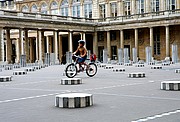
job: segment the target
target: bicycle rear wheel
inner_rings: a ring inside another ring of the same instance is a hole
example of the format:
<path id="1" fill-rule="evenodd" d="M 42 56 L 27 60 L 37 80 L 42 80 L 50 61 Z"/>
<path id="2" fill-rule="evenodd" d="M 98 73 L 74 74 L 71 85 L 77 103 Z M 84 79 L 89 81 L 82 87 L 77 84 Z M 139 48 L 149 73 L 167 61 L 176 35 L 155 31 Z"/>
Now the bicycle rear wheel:
<path id="1" fill-rule="evenodd" d="M 77 74 L 77 68 L 75 64 L 71 63 L 72 64 L 69 64 L 66 68 L 65 72 L 67 77 L 70 78 L 72 78 L 76 76 Z"/>
<path id="2" fill-rule="evenodd" d="M 92 63 L 87 64 L 90 66 L 86 69 L 86 73 L 89 77 L 93 77 L 97 72 L 97 68 L 96 64 Z"/>

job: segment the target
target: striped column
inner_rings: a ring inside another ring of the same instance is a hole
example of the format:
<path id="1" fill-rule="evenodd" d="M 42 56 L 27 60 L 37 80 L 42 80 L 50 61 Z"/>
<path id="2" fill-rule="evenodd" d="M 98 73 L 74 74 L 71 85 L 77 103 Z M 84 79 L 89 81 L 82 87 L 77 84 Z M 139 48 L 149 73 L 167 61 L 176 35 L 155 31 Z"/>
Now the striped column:
<path id="1" fill-rule="evenodd" d="M 81 108 L 91 106 L 93 105 L 93 98 L 92 94 L 80 93 L 70 93 L 68 94 L 64 94 L 56 95 L 55 98 L 55 105 L 56 107 L 67 108 Z"/>

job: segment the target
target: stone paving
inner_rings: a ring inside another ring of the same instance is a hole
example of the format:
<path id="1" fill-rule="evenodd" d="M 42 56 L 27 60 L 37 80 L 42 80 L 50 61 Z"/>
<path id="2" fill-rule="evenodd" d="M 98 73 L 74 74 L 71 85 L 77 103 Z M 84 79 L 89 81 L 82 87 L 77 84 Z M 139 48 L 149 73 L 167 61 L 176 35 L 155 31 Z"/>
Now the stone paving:
<path id="1" fill-rule="evenodd" d="M 161 81 L 171 80 L 180 81 L 180 73 L 175 73 L 175 69 L 180 69 L 180 64 L 172 64 L 169 66 L 162 66 L 162 69 L 151 69 L 150 65 L 146 65 L 143 67 L 127 66 L 104 64 L 111 67 L 112 65 L 113 69 L 108 69 L 101 67 L 98 68 L 98 73 L 93 77 L 88 77 L 85 73 L 81 73 L 76 76 L 76 78 L 82 78 L 82 84 L 72 85 L 61 85 L 61 79 L 66 78 L 63 74 L 65 67 L 64 65 L 55 65 L 30 72 L 24 75 L 13 75 L 13 71 L 20 71 L 26 68 L 21 68 L 10 70 L 1 69 L 0 76 L 12 76 L 12 81 L 4 82 L 0 82 L 0 121 L 3 122 L 74 122 L 180 122 L 180 92 L 178 91 L 161 90 Z M 82 108 L 63 108 L 55 107 L 55 96 L 59 94 L 64 94 L 66 93 L 86 93 L 93 94 L 93 106 Z M 141 72 L 145 73 L 145 77 L 135 78 L 128 78 L 128 73 Z M 126 70 L 123 72 L 115 72 L 112 70 L 115 69 L 122 69 L 122 68 Z"/>

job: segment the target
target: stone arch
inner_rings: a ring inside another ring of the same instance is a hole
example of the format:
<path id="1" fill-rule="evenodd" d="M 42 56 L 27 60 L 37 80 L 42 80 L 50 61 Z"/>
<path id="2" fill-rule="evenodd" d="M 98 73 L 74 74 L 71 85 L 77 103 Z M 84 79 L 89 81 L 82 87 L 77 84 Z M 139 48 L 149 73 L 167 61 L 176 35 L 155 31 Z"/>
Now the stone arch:
<path id="1" fill-rule="evenodd" d="M 22 4 L 21 11 L 22 12 L 29 12 L 29 6 L 24 4 L 23 6 Z"/>
<path id="2" fill-rule="evenodd" d="M 49 11 L 49 5 L 44 1 L 39 4 L 39 7 L 40 9 L 39 10 L 40 13 L 48 12 Z M 43 6 L 44 8 L 42 8 Z M 46 9 L 45 9 L 46 8 Z"/>
<path id="3" fill-rule="evenodd" d="M 39 9 L 37 8 L 39 8 L 36 3 L 32 3 L 29 8 L 30 10 L 30 12 L 39 12 Z M 34 6 L 34 11 L 32 11 L 32 10 Z M 36 10 L 35 11 L 35 9 L 36 9 Z"/>

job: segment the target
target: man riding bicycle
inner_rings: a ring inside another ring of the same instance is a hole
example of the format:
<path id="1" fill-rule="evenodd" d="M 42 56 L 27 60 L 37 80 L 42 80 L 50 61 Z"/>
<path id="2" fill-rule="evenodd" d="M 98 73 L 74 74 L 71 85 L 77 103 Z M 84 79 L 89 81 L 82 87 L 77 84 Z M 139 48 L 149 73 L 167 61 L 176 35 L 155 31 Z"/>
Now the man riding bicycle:
<path id="1" fill-rule="evenodd" d="M 84 63 L 87 58 L 87 50 L 85 46 L 84 48 L 85 42 L 84 40 L 80 40 L 78 41 L 79 45 L 77 49 L 73 54 L 79 53 L 80 54 L 80 58 L 77 58 L 77 63 L 78 61 L 79 65 L 83 64 L 87 65 Z M 79 67 L 80 69 L 80 66 Z"/>

